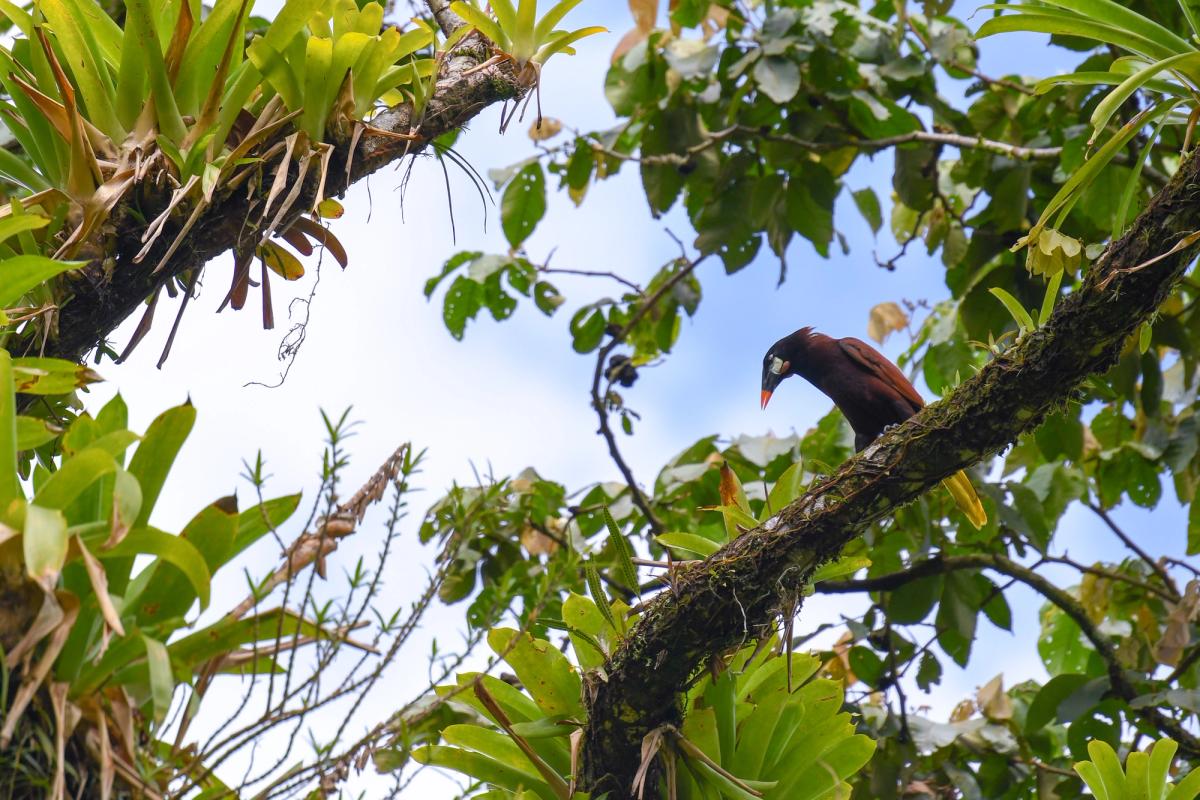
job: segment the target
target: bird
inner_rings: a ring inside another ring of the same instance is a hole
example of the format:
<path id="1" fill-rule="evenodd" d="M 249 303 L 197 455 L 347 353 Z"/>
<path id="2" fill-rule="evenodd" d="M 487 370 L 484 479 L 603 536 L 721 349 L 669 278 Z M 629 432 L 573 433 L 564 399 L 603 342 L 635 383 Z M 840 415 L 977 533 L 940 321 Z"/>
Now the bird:
<path id="1" fill-rule="evenodd" d="M 889 427 L 903 422 L 924 407 L 924 400 L 899 368 L 867 343 L 852 337 L 838 339 L 816 332 L 810 327 L 804 327 L 780 339 L 769 348 L 763 360 L 761 391 L 761 407 L 765 409 L 774 391 L 783 380 L 793 375 L 801 376 L 830 398 L 842 412 L 855 434 L 855 448 L 859 453 Z M 967 475 L 961 471 L 943 481 L 958 506 L 977 530 L 987 523 L 986 513 Z"/>

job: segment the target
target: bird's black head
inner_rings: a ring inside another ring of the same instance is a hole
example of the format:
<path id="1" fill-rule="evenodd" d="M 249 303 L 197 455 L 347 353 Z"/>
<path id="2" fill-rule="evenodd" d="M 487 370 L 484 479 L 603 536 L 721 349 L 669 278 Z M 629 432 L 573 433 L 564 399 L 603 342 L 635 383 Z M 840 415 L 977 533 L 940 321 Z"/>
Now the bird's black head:
<path id="1" fill-rule="evenodd" d="M 768 350 L 763 360 L 761 387 L 761 407 L 765 409 L 773 393 L 783 379 L 796 373 L 796 369 L 803 359 L 808 340 L 812 335 L 812 328 L 805 327 L 774 343 Z"/>

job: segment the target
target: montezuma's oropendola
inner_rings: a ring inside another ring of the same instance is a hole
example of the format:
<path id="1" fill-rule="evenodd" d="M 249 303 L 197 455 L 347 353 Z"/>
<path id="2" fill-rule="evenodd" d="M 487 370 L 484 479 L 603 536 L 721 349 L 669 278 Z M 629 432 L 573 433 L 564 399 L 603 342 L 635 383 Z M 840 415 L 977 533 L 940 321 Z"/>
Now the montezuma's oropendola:
<path id="1" fill-rule="evenodd" d="M 889 426 L 901 423 L 919 411 L 925 402 L 899 368 L 865 342 L 851 337 L 836 339 L 814 332 L 811 327 L 804 327 L 778 341 L 768 350 L 763 362 L 761 404 L 764 409 L 780 382 L 791 375 L 800 375 L 829 397 L 842 412 L 855 433 L 856 451 L 862 451 Z M 980 529 L 988 518 L 972 485 L 964 472 L 959 472 L 943 481 L 956 503 L 975 527 Z"/>

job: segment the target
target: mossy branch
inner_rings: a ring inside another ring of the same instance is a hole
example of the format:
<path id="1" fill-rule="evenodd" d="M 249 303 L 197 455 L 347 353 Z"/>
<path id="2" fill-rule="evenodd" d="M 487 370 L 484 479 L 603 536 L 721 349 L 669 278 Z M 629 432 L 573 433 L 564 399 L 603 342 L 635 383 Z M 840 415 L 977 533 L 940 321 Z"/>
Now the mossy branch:
<path id="1" fill-rule="evenodd" d="M 70 281 L 57 322 L 57 331 L 41 354 L 78 360 L 107 336 L 161 286 L 184 272 L 204 266 L 210 260 L 227 251 L 256 245 L 260 234 L 252 220 L 258 219 L 271 182 L 265 181 L 248 198 L 245 189 L 220 193 L 161 270 L 153 271 L 188 215 L 183 214 L 169 223 L 150 253 L 136 263 L 133 258 L 141 248 L 146 219 L 151 219 L 162 209 L 145 207 L 146 198 L 133 195 L 116 206 L 108 224 L 86 245 L 85 252 L 97 255 Z M 335 143 L 324 191 L 325 196 L 340 196 L 350 184 L 403 157 L 416 155 L 440 135 L 462 127 L 493 103 L 519 98 L 527 90 L 509 63 L 497 63 L 478 69 L 491 56 L 491 48 L 475 33 L 464 38 L 444 61 L 436 87 L 422 114 L 414 118 L 413 106 L 403 103 L 376 116 L 360 139 L 348 137 Z M 317 180 L 310 173 L 292 214 L 309 207 L 317 189 Z M 264 174 L 271 174 L 279 161 L 264 166 Z M 40 349 L 40 338 L 27 346 Z M 453 25 L 448 16 L 443 23 Z"/>
<path id="2" fill-rule="evenodd" d="M 1197 252 L 1196 246 L 1184 248 L 1147 268 L 1139 268 L 1200 227 L 1200 163 L 1189 157 L 1131 226 L 1091 267 L 1080 290 L 1064 297 L 1047 323 L 1001 354 L 944 401 L 932 405 L 880 439 L 763 526 L 738 538 L 706 561 L 682 573 L 672 589 L 650 602 L 638 625 L 606 666 L 606 679 L 594 683 L 584 744 L 583 786 L 595 796 L 609 790 L 613 799 L 629 797 L 643 736 L 660 725 L 680 722 L 679 692 L 709 656 L 769 632 L 780 612 L 798 599 L 814 570 L 837 554 L 873 522 L 893 512 L 955 472 L 998 452 L 1070 399 L 1082 381 L 1114 365 L 1129 336 L 1160 306 Z"/>

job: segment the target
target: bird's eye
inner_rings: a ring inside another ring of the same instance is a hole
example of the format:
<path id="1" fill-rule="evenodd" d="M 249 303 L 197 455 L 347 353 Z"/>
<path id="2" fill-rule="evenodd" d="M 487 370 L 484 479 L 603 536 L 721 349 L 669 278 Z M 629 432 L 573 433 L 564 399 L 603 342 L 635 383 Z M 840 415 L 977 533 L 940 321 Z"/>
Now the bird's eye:
<path id="1" fill-rule="evenodd" d="M 781 359 L 777 357 L 771 357 L 770 362 L 770 372 L 775 375 L 778 375 L 782 373 L 784 368 L 785 362 Z"/>

